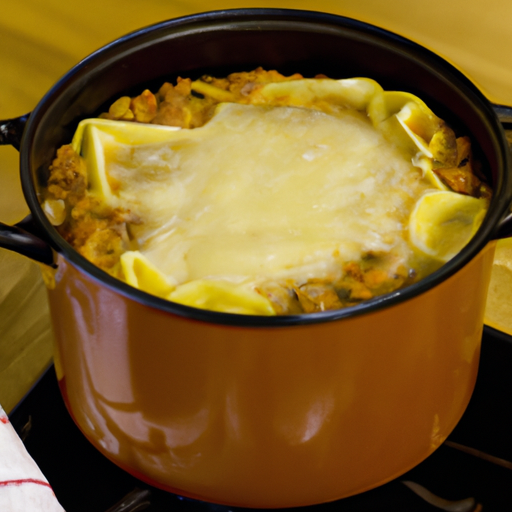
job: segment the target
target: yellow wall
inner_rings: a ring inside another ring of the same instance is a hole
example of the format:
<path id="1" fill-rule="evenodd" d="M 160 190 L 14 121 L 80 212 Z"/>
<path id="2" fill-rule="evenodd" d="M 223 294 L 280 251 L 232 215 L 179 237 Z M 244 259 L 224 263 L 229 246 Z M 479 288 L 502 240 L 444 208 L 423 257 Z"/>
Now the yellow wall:
<path id="1" fill-rule="evenodd" d="M 283 7 L 319 10 L 353 17 L 382 26 L 414 40 L 441 54 L 473 79 L 491 101 L 512 105 L 512 53 L 509 49 L 512 41 L 512 2 L 508 0 L 427 0 L 285 0 L 264 2 L 235 0 L 87 0 L 78 3 L 61 0 L 21 0 L 5 3 L 0 20 L 0 120 L 29 112 L 55 81 L 82 58 L 106 43 L 137 28 L 173 17 L 208 10 L 243 7 Z M 29 388 L 35 378 L 49 362 L 51 341 L 44 290 L 35 264 L 0 249 L 0 401 L 8 411 Z M 17 222 L 27 213 L 19 184 L 17 152 L 9 147 L 0 147 L 0 222 Z"/>

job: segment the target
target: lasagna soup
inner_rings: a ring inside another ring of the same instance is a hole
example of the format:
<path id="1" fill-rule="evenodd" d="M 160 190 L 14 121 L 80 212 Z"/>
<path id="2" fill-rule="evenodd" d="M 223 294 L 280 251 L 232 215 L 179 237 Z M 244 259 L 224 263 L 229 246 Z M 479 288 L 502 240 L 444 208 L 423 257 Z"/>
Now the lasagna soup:
<path id="1" fill-rule="evenodd" d="M 487 210 L 491 193 L 472 157 L 469 138 L 457 135 L 417 97 L 405 92 L 385 91 L 373 79 L 361 78 L 336 80 L 321 76 L 310 79 L 259 69 L 222 78 L 179 79 L 176 85 L 165 83 L 155 95 L 147 89 L 135 98 L 123 97 L 114 102 L 107 113 L 81 122 L 70 145 L 62 146 L 52 164 L 43 209 L 65 238 L 87 259 L 112 275 L 143 291 L 186 305 L 230 313 L 265 315 L 311 313 L 350 306 L 411 284 L 438 268 L 463 248 L 477 230 Z"/>

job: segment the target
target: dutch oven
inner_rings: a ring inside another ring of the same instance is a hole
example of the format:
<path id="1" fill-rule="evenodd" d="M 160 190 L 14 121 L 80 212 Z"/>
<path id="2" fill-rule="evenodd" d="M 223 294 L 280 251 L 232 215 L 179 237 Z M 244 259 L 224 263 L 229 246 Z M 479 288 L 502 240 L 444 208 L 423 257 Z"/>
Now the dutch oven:
<path id="1" fill-rule="evenodd" d="M 507 215 L 512 198 L 509 149 L 500 118 L 511 121 L 508 109 L 492 105 L 467 78 L 440 57 L 403 37 L 358 21 L 324 13 L 274 9 L 243 9 L 204 13 L 163 22 L 128 35 L 100 49 L 70 70 L 45 96 L 30 115 L 1 122 L 0 141 L 19 148 L 22 187 L 32 216 L 16 226 L 0 226 L 0 245 L 43 263 L 56 342 L 55 367 L 67 408 L 86 437 L 107 457 L 139 478 L 170 491 L 216 503 L 259 508 L 301 506 L 333 500 L 370 489 L 408 471 L 440 446 L 459 420 L 471 396 L 477 373 L 485 303 L 496 239 L 512 233 L 512 221 Z M 40 198 L 56 148 L 70 141 L 79 121 L 97 115 L 120 95 L 135 95 L 181 76 L 197 78 L 206 73 L 217 76 L 258 67 L 311 76 L 321 73 L 333 78 L 371 77 L 387 89 L 407 91 L 420 97 L 458 132 L 469 136 L 494 191 L 488 215 L 472 240 L 457 256 L 427 278 L 407 288 L 346 309 L 312 314 L 271 317 L 238 315 L 200 310 L 169 302 L 125 285 L 92 265 L 67 244 L 41 211 Z"/>

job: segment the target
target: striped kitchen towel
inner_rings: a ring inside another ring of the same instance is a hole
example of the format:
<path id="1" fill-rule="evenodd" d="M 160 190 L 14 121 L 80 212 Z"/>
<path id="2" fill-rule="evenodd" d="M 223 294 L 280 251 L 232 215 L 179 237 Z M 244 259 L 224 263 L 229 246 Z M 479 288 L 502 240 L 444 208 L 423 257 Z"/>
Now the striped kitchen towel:
<path id="1" fill-rule="evenodd" d="M 25 447 L 12 426 L 5 412 L 0 405 L 0 512 L 7 512 L 64 512 L 47 480 L 42 473 L 35 462 L 28 453 Z"/>

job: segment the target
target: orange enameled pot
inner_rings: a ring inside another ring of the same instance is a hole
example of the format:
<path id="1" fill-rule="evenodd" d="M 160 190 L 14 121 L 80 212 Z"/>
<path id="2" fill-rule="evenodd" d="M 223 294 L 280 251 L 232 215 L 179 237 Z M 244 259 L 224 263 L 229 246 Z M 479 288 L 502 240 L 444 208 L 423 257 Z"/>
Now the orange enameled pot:
<path id="1" fill-rule="evenodd" d="M 5 122 L 0 127 L 0 140 L 20 146 L 22 182 L 33 220 L 20 226 L 0 228 L 0 244 L 49 265 L 45 271 L 56 343 L 55 366 L 67 408 L 86 437 L 111 460 L 142 479 L 176 493 L 218 503 L 250 507 L 284 507 L 308 505 L 337 499 L 375 487 L 407 471 L 434 451 L 454 428 L 469 400 L 477 373 L 485 301 L 494 249 L 493 240 L 510 232 L 511 222 L 506 216 L 511 199 L 510 158 L 504 132 L 493 107 L 463 75 L 430 51 L 386 31 L 352 20 L 322 13 L 266 9 L 245 9 L 201 14 L 148 27 L 108 45 L 77 65 L 45 96 L 30 117 Z M 43 214 L 37 199 L 56 148 L 70 140 L 79 120 L 99 113 L 115 98 L 185 76 L 196 77 L 206 72 L 222 76 L 232 71 L 249 70 L 259 65 L 287 73 L 299 72 L 309 77 L 321 72 L 334 78 L 369 76 L 386 88 L 410 91 L 419 96 L 458 131 L 469 136 L 495 191 L 488 215 L 476 236 L 460 254 L 428 278 L 410 287 L 345 310 L 286 317 L 256 317 L 197 310 L 150 296 L 110 277 L 86 261 L 62 239 Z"/>

